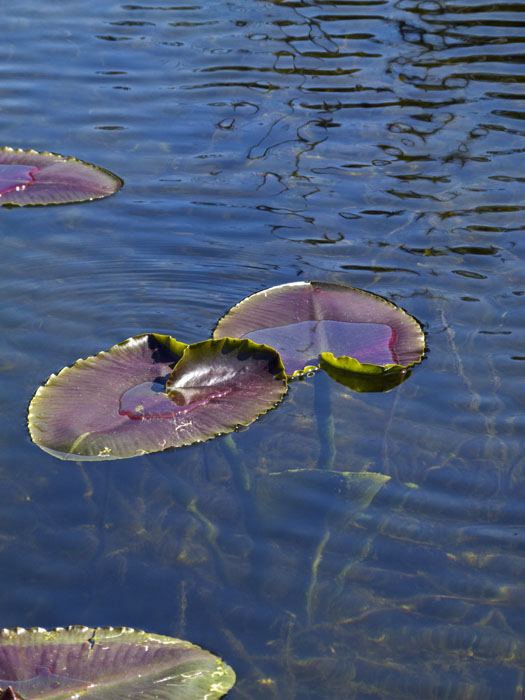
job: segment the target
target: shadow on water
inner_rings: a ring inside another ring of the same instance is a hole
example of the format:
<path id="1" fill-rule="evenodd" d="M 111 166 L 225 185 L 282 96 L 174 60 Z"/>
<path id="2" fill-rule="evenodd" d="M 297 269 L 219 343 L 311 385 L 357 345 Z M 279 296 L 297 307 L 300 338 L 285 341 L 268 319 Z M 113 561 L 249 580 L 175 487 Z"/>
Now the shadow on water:
<path id="1" fill-rule="evenodd" d="M 95 2 L 66 13 L 46 1 L 33 8 L 25 0 L 9 11 L 0 74 L 4 98 L 0 121 L 12 144 L 74 153 L 116 171 L 127 183 L 119 195 L 101 204 L 50 210 L 5 212 L 0 234 L 5 252 L 0 287 L 10 302 L 2 307 L 2 433 L 0 558 L 14 584 L 5 591 L 1 625 L 123 624 L 188 638 L 223 656 L 239 676 L 231 699 L 304 698 L 511 700 L 522 698 L 525 661 L 523 386 L 518 380 L 524 359 L 523 264 L 523 104 L 525 17 L 522 4 L 397 0 L 295 0 L 129 4 Z M 356 394 L 318 375 L 295 385 L 284 403 L 246 431 L 202 445 L 118 463 L 78 465 L 59 463 L 30 444 L 24 434 L 25 409 L 34 389 L 54 370 L 133 335 L 156 329 L 189 343 L 208 337 L 215 322 L 234 302 L 260 289 L 299 278 L 327 280 L 365 288 L 392 299 L 425 323 L 429 353 L 406 382 L 384 394 Z M 34 125 L 26 119 L 41 104 Z M 319 416 L 328 417 L 319 437 Z"/>

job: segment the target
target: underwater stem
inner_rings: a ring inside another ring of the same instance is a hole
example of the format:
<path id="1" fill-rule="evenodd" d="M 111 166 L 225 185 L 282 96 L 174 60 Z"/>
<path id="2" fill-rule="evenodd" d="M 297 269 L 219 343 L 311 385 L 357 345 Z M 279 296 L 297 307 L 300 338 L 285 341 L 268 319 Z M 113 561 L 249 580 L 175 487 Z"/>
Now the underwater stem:
<path id="1" fill-rule="evenodd" d="M 333 415 L 331 408 L 330 392 L 332 379 L 323 371 L 321 370 L 316 373 L 314 392 L 314 411 L 317 421 L 318 434 L 320 443 L 320 451 L 317 468 L 333 469 L 336 456 L 335 435 L 335 431 Z"/>

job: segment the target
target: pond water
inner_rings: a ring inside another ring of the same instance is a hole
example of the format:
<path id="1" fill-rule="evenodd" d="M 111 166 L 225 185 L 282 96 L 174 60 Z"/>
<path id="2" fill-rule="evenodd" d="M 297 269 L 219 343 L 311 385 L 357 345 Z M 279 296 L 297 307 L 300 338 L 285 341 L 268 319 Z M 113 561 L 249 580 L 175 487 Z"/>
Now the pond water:
<path id="1" fill-rule="evenodd" d="M 124 625 L 189 639 L 220 655 L 237 670 L 238 683 L 228 697 L 240 699 L 522 699 L 525 662 L 525 459 L 523 453 L 524 300 L 525 4 L 468 0 L 157 0 L 143 5 L 97 0 L 87 3 L 18 0 L 1 11 L 4 30 L 0 54 L 0 124 L 5 145 L 57 152 L 92 161 L 122 176 L 126 186 L 114 197 L 82 205 L 0 210 L 1 263 L 0 566 L 11 578 L 0 603 L 0 626 Z M 293 385 L 284 403 L 242 432 L 204 444 L 119 462 L 83 463 L 60 462 L 31 444 L 26 427 L 27 406 L 36 389 L 52 372 L 137 334 L 156 330 L 188 343 L 208 338 L 217 320 L 237 301 L 268 286 L 310 279 L 358 286 L 389 298 L 423 322 L 428 354 L 405 382 L 388 393 L 355 394 L 321 374 Z"/>

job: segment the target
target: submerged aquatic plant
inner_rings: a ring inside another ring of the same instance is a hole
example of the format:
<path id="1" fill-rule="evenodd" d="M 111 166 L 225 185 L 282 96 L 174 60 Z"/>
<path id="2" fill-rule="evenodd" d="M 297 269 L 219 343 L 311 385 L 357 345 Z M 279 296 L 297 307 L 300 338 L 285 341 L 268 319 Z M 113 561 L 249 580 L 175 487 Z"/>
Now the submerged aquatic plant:
<path id="1" fill-rule="evenodd" d="M 287 389 L 283 366 L 276 351 L 248 340 L 209 340 L 187 346 L 168 336 L 152 333 L 131 338 L 98 355 L 83 359 L 53 375 L 36 393 L 30 404 L 28 423 L 32 440 L 46 451 L 62 459 L 93 460 L 125 458 L 205 441 L 219 434 L 232 432 L 239 425 L 246 426 L 281 401 Z"/>
<path id="2" fill-rule="evenodd" d="M 1 700 L 31 700 L 36 697 L 51 700 L 73 700 L 80 697 L 90 700 L 119 700 L 123 698 L 141 698 L 148 700 L 216 700 L 228 692 L 235 682 L 235 675 L 232 669 L 216 656 L 186 641 L 127 628 L 93 628 L 74 626 L 48 631 L 41 628 L 0 630 L 0 674 Z"/>
<path id="3" fill-rule="evenodd" d="M 406 377 L 406 370 L 422 359 L 424 348 L 424 336 L 420 324 L 402 309 L 377 295 L 344 285 L 321 282 L 297 282 L 273 287 L 251 295 L 233 307 L 218 323 L 213 334 L 213 338 L 230 337 L 246 338 L 272 346 L 280 353 L 287 375 L 296 376 L 320 367 L 337 380 L 353 389 L 361 391 L 390 389 Z"/>
<path id="4" fill-rule="evenodd" d="M 81 160 L 52 153 L 2 147 L 0 151 L 0 205 L 20 206 L 58 204 L 86 201 L 106 197 L 118 191 L 124 182 L 116 175 L 100 167 Z"/>

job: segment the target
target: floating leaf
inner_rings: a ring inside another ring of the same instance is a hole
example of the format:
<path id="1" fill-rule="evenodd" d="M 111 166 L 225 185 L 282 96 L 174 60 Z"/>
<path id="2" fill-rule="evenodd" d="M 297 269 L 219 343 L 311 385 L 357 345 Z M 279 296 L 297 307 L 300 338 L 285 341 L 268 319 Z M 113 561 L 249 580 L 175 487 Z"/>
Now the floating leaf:
<path id="1" fill-rule="evenodd" d="M 237 304 L 220 320 L 214 332 L 215 339 L 226 336 L 244 338 L 272 346 L 280 352 L 287 375 L 292 375 L 318 367 L 322 357 L 329 363 L 328 354 L 354 359 L 353 371 L 371 373 L 366 365 L 403 370 L 421 360 L 424 349 L 424 335 L 418 322 L 397 306 L 374 294 L 347 286 L 320 282 L 298 282 L 278 286 L 256 293 Z"/>
<path id="2" fill-rule="evenodd" d="M 215 700 L 222 697 L 234 685 L 235 675 L 232 669 L 214 655 L 186 641 L 125 628 L 91 628 L 75 626 L 49 631 L 41 628 L 0 630 L 0 687 L 10 690 L 4 700 L 41 698 L 47 700 L 75 700 L 80 697 L 89 700 L 118 700 L 142 698 L 146 700 Z"/>
<path id="3" fill-rule="evenodd" d="M 47 152 L 41 152 L 3 147 L 0 151 L 0 205 L 44 205 L 77 202 L 96 199 L 108 196 L 119 190 L 123 183 L 119 177 L 104 169 L 84 161 Z"/>
<path id="4" fill-rule="evenodd" d="M 126 458 L 204 441 L 223 433 L 231 432 L 239 425 L 247 425 L 278 403 L 287 390 L 283 367 L 275 350 L 255 344 L 248 340 L 210 340 L 187 346 L 167 336 L 148 334 L 129 339 L 96 356 L 79 360 L 73 365 L 50 377 L 46 384 L 38 389 L 29 407 L 29 429 L 33 441 L 46 451 L 60 458 L 90 460 Z"/>
<path id="5" fill-rule="evenodd" d="M 51 376 L 46 384 L 38 389 L 29 407 L 29 429 L 34 442 L 55 456 L 67 459 L 95 459 L 127 457 L 158 450 L 170 446 L 167 442 L 167 428 L 172 425 L 171 419 L 161 420 L 137 420 L 135 415 L 129 416 L 129 405 L 126 394 L 141 385 L 145 417 L 162 415 L 162 411 L 156 403 L 157 389 L 161 389 L 187 346 L 167 336 L 147 334 L 129 339 L 98 355 L 83 359 Z M 172 403 L 161 393 L 167 403 Z"/>

